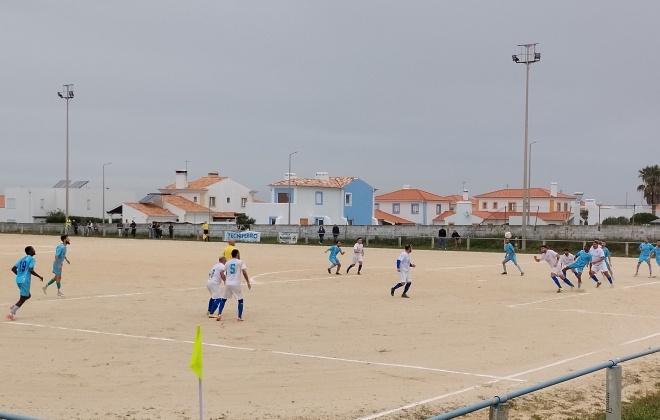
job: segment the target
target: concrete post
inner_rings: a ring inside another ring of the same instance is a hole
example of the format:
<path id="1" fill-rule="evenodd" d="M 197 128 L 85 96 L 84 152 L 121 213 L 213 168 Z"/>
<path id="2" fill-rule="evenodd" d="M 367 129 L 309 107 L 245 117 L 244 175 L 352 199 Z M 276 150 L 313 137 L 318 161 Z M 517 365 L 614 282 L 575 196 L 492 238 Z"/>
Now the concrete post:
<path id="1" fill-rule="evenodd" d="M 628 257 L 629 255 L 629 244 L 627 241 L 625 244 L 625 256 Z"/>
<path id="2" fill-rule="evenodd" d="M 402 243 L 402 239 L 399 235 L 398 240 L 398 247 L 400 248 Z"/>
<path id="3" fill-rule="evenodd" d="M 431 249 L 434 249 L 435 245 L 433 244 L 435 243 L 434 240 L 435 239 L 432 235 L 431 238 Z"/>
<path id="4" fill-rule="evenodd" d="M 617 365 L 606 370 L 606 409 L 605 411 L 606 415 L 605 420 L 621 420 L 621 398 L 622 376 L 622 371 L 621 366 Z"/>
<path id="5" fill-rule="evenodd" d="M 503 403 L 496 406 L 490 406 L 489 420 L 508 420 L 508 403 Z"/>
<path id="6" fill-rule="evenodd" d="M 368 248 L 369 244 L 369 236 L 365 236 L 366 245 Z"/>
<path id="7" fill-rule="evenodd" d="M 20 233 L 22 234 L 24 231 L 24 227 L 22 224 L 20 228 Z"/>
<path id="8" fill-rule="evenodd" d="M 470 249 L 470 237 L 468 236 L 466 240 L 466 250 L 469 251 Z"/>
<path id="9" fill-rule="evenodd" d="M 40 226 L 40 234 L 43 234 L 43 226 Z"/>

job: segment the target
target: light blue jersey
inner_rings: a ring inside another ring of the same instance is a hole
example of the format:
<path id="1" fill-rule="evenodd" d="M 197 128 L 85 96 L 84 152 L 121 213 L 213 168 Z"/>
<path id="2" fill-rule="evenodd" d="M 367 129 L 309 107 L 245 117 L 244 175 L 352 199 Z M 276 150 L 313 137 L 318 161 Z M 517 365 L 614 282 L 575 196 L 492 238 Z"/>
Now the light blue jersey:
<path id="1" fill-rule="evenodd" d="M 513 245 L 510 243 L 506 243 L 504 246 L 505 255 L 504 262 L 512 261 L 514 264 L 517 263 L 516 258 L 515 250 Z"/>
<path id="2" fill-rule="evenodd" d="M 609 270 L 610 267 L 609 260 L 611 254 L 608 248 L 606 247 L 603 248 L 604 254 L 604 261 Z"/>
<path id="3" fill-rule="evenodd" d="M 645 261 L 646 262 L 650 261 L 650 253 L 653 251 L 654 247 L 652 244 L 648 243 L 641 243 L 638 248 L 640 252 L 639 260 L 637 261 L 641 262 Z"/>
<path id="4" fill-rule="evenodd" d="M 338 254 L 341 253 L 341 247 L 336 245 L 332 245 L 329 249 L 330 252 L 329 259 L 333 264 L 339 264 L 339 261 L 337 257 Z"/>
<path id="5" fill-rule="evenodd" d="M 582 272 L 583 268 L 592 260 L 592 255 L 584 250 L 579 250 L 575 257 L 576 259 L 574 263 L 568 265 L 568 268 L 572 270 L 574 269 L 578 272 Z"/>
<path id="6" fill-rule="evenodd" d="M 653 253 L 655 253 L 655 258 L 658 265 L 660 265 L 660 246 L 655 246 L 653 250 Z"/>
<path id="7" fill-rule="evenodd" d="M 59 261 L 60 264 L 63 264 L 64 261 L 66 256 L 67 251 L 67 247 L 63 244 L 59 244 L 56 248 L 55 254 L 55 258 Z"/>
<path id="8" fill-rule="evenodd" d="M 35 264 L 35 260 L 33 256 L 27 255 L 24 257 L 15 264 L 16 269 L 17 267 L 16 282 L 18 285 L 25 283 L 29 284 L 31 279 L 31 275 L 30 270 L 34 268 Z"/>

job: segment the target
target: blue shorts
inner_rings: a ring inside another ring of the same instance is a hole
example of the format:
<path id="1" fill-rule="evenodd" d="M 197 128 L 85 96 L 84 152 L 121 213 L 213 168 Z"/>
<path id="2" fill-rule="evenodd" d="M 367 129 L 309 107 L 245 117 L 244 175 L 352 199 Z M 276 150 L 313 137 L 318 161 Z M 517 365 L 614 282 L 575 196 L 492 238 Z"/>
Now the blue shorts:
<path id="1" fill-rule="evenodd" d="M 567 268 L 578 273 L 582 273 L 584 268 L 584 266 L 579 266 L 575 264 L 570 264 L 565 268 Z"/>
<path id="2" fill-rule="evenodd" d="M 511 261 L 515 264 L 517 264 L 516 257 L 514 253 L 513 255 L 509 256 L 505 256 L 504 261 L 505 263 Z"/>
<path id="3" fill-rule="evenodd" d="M 338 259 L 336 257 L 332 257 L 330 259 L 329 257 L 329 261 L 333 264 L 335 264 L 339 265 L 340 264 Z"/>
<path id="4" fill-rule="evenodd" d="M 643 256 L 641 254 L 638 260 L 639 263 L 644 262 L 650 262 L 650 256 Z"/>
<path id="5" fill-rule="evenodd" d="M 52 273 L 56 275 L 62 276 L 61 275 L 61 271 L 60 267 L 57 262 L 54 262 L 53 265 Z"/>
<path id="6" fill-rule="evenodd" d="M 30 289 L 31 283 L 29 282 L 25 282 L 23 283 L 17 283 L 20 293 L 20 296 L 29 296 L 30 294 Z"/>

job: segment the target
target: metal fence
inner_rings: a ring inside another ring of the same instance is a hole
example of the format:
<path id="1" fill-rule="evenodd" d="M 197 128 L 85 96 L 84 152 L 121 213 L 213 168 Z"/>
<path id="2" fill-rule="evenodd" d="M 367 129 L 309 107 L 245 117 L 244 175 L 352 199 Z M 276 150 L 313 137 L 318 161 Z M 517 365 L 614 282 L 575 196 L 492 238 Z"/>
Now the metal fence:
<path id="1" fill-rule="evenodd" d="M 38 418 L 26 416 L 15 414 L 3 412 L 0 412 L 0 420 L 43 420 Z"/>
<path id="2" fill-rule="evenodd" d="M 490 407 L 490 420 L 507 420 L 509 409 L 507 401 L 545 388 L 605 369 L 606 369 L 605 420 L 621 420 L 621 404 L 622 372 L 620 363 L 659 352 L 660 347 L 656 347 L 630 355 L 610 360 L 591 367 L 545 381 L 535 385 L 511 392 L 439 415 L 426 420 L 448 420 Z"/>

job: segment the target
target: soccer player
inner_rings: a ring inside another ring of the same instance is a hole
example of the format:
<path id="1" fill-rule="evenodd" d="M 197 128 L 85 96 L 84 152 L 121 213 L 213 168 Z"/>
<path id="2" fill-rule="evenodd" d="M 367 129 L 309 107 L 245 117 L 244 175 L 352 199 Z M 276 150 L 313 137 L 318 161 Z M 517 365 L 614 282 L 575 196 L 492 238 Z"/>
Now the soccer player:
<path id="1" fill-rule="evenodd" d="M 71 263 L 66 256 L 67 251 L 67 247 L 70 243 L 68 235 L 61 235 L 61 243 L 56 248 L 52 272 L 54 276 L 47 284 L 42 287 L 44 294 L 48 293 L 47 292 L 47 287 L 56 282 L 57 290 L 57 296 L 64 297 L 64 296 L 60 289 L 61 287 L 61 283 L 63 264 L 65 260 L 69 264 Z"/>
<path id="2" fill-rule="evenodd" d="M 235 248 L 235 240 L 229 240 L 228 242 L 228 246 L 224 248 L 223 253 L 224 257 L 228 262 L 232 257 L 232 252 Z"/>
<path id="3" fill-rule="evenodd" d="M 243 321 L 242 315 L 243 313 L 243 298 L 241 286 L 241 273 L 247 283 L 248 289 L 251 289 L 251 285 L 246 268 L 246 264 L 240 259 L 240 253 L 238 249 L 234 249 L 232 252 L 232 257 L 225 265 L 225 274 L 226 278 L 225 283 L 225 288 L 219 303 L 217 321 L 221 321 L 222 312 L 227 301 L 229 299 L 233 296 L 238 300 L 238 316 L 237 321 Z"/>
<path id="4" fill-rule="evenodd" d="M 649 243 L 649 239 L 644 237 L 644 242 L 639 245 L 638 249 L 640 252 L 640 254 L 634 276 L 638 276 L 639 268 L 642 262 L 646 262 L 649 268 L 649 277 L 652 277 L 652 269 L 650 261 L 650 254 L 653 249 L 653 245 Z"/>
<path id="5" fill-rule="evenodd" d="M 575 256 L 575 261 L 564 267 L 562 271 L 566 278 L 566 273 L 569 269 L 575 274 L 578 280 L 578 289 L 582 288 L 581 287 L 582 279 L 581 279 L 583 270 L 585 266 L 591 262 L 592 258 L 591 254 L 589 252 L 590 246 L 585 244 L 584 248 L 578 251 Z M 597 287 L 601 285 L 601 284 L 596 278 Z"/>
<path id="6" fill-rule="evenodd" d="M 505 242 L 504 246 L 505 256 L 502 262 L 503 270 L 502 275 L 507 275 L 506 264 L 509 260 L 517 267 L 523 277 L 524 273 L 520 266 L 517 264 L 515 250 L 509 239 L 505 238 L 504 241 Z"/>
<path id="7" fill-rule="evenodd" d="M 338 254 L 344 255 L 344 251 L 341 250 L 341 242 L 337 241 L 335 245 L 333 245 L 324 252 L 326 253 L 330 251 L 329 260 L 332 264 L 327 270 L 330 275 L 333 267 L 337 267 L 335 275 L 340 275 L 340 271 L 341 265 L 337 257 Z"/>
<path id="8" fill-rule="evenodd" d="M 363 250 L 363 241 L 361 237 L 358 237 L 353 249 L 354 250 L 352 263 L 347 269 L 346 273 L 348 273 L 351 268 L 358 264 L 358 269 L 357 273 L 359 276 L 362 268 L 364 251 Z"/>
<path id="9" fill-rule="evenodd" d="M 660 240 L 658 240 L 657 243 L 656 247 L 654 247 L 653 252 L 654 256 L 655 255 L 656 262 L 660 267 Z"/>
<path id="10" fill-rule="evenodd" d="M 27 246 L 25 249 L 26 256 L 20 259 L 10 270 L 16 275 L 16 283 L 19 289 L 19 299 L 17 303 L 10 308 L 10 313 L 5 317 L 10 320 L 15 320 L 15 315 L 18 310 L 27 300 L 31 298 L 30 290 L 31 280 L 31 275 L 34 275 L 43 281 L 43 277 L 38 274 L 34 271 L 35 261 L 34 256 L 37 254 L 32 246 Z"/>
<path id="11" fill-rule="evenodd" d="M 549 249 L 547 245 L 543 245 L 540 247 L 541 251 L 540 259 L 539 256 L 534 256 L 535 261 L 539 262 L 542 260 L 546 261 L 551 267 L 551 271 L 550 276 L 555 283 L 558 287 L 557 293 L 562 293 L 562 287 L 557 277 L 561 278 L 563 281 L 573 289 L 574 285 L 565 277 L 563 273 L 559 255 L 553 250 Z"/>
<path id="12" fill-rule="evenodd" d="M 396 263 L 397 267 L 397 271 L 399 274 L 399 282 L 391 288 L 391 296 L 394 296 L 395 290 L 405 285 L 404 291 L 401 296 L 403 298 L 409 298 L 407 293 L 411 285 L 411 281 L 410 268 L 415 266 L 411 261 L 409 254 L 412 252 L 412 245 L 405 245 L 404 250 L 398 258 Z"/>
<path id="13" fill-rule="evenodd" d="M 591 261 L 591 265 L 589 273 L 590 277 L 597 282 L 597 288 L 602 283 L 596 278 L 595 274 L 600 271 L 607 279 L 613 288 L 613 282 L 605 263 L 605 255 L 603 249 L 600 245 L 599 240 L 594 240 L 593 244 L 589 252 L 592 258 Z"/>
<path id="14" fill-rule="evenodd" d="M 213 266 L 207 281 L 207 288 L 211 296 L 208 303 L 207 317 L 211 318 L 215 318 L 214 313 L 220 303 L 221 293 L 220 288 L 220 284 L 226 280 L 225 271 L 225 267 L 226 259 L 224 255 L 219 258 L 219 262 Z"/>
<path id="15" fill-rule="evenodd" d="M 605 257 L 604 261 L 611 276 L 613 280 L 613 275 L 611 257 L 611 253 L 609 249 L 608 249 L 606 245 L 606 241 L 600 241 L 600 245 L 601 245 L 604 252 Z"/>

